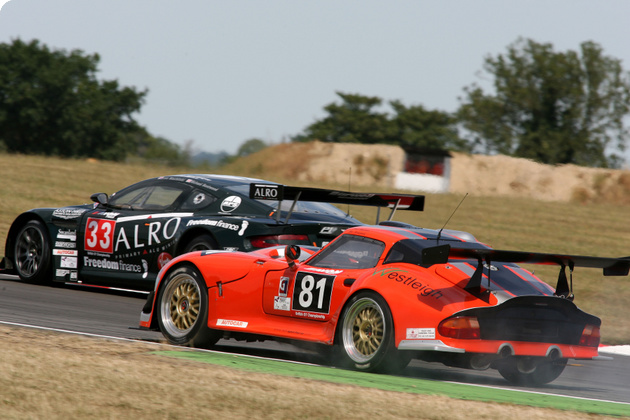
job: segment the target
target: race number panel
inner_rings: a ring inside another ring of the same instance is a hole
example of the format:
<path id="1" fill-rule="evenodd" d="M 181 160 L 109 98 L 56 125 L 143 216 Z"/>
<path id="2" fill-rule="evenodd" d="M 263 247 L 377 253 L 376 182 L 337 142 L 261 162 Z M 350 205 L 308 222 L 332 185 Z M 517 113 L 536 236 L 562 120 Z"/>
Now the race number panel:
<path id="1" fill-rule="evenodd" d="M 85 240 L 85 250 L 104 253 L 113 253 L 113 249 L 114 239 L 113 239 L 116 221 L 112 220 L 93 218 L 88 218 L 86 225 Z"/>
<path id="2" fill-rule="evenodd" d="M 292 302 L 292 309 L 298 311 L 312 312 L 317 313 L 328 314 L 330 309 L 330 303 L 335 276 L 303 272 L 299 272 L 296 276 L 296 280 L 294 286 Z"/>

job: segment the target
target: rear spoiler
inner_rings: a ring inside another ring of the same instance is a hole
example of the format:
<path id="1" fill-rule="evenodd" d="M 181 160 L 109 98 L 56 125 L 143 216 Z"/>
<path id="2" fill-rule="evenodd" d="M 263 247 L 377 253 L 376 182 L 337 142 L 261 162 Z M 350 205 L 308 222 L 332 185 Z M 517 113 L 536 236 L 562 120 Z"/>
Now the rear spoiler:
<path id="1" fill-rule="evenodd" d="M 573 300 L 572 279 L 572 274 L 575 267 L 599 268 L 603 270 L 603 276 L 627 276 L 630 271 L 630 257 L 618 258 L 555 254 L 513 251 L 475 248 L 449 248 L 448 257 L 477 259 L 479 263 L 475 272 L 464 289 L 471 291 L 480 291 L 483 269 L 484 265 L 490 266 L 492 261 L 515 263 L 550 265 L 560 265 L 560 270 L 555 295 Z M 570 284 L 568 284 L 565 267 L 569 267 L 569 273 Z M 489 276 L 492 270 L 488 270 Z M 488 282 L 491 280 L 488 275 Z"/>
<path id="2" fill-rule="evenodd" d="M 392 208 L 388 221 L 392 218 L 397 209 L 406 210 L 422 211 L 424 209 L 425 195 L 368 193 L 364 193 L 305 187 L 296 187 L 277 184 L 257 183 L 251 183 L 249 198 L 263 200 L 274 200 L 278 201 L 287 200 L 291 200 L 294 202 L 288 215 L 287 220 L 291 214 L 297 200 L 304 201 L 323 202 L 339 204 L 360 205 Z"/>

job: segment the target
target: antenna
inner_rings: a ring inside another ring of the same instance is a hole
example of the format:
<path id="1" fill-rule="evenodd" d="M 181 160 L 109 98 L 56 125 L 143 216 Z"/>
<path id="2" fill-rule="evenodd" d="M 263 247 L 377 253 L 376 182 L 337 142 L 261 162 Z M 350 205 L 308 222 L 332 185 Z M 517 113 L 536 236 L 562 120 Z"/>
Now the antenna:
<path id="1" fill-rule="evenodd" d="M 468 195 L 468 193 L 465 194 L 465 195 L 451 214 L 442 227 L 439 231 L 437 236 L 436 243 L 437 244 L 439 244 L 439 242 L 442 232 L 455 213 L 456 213 L 459 208 Z"/>

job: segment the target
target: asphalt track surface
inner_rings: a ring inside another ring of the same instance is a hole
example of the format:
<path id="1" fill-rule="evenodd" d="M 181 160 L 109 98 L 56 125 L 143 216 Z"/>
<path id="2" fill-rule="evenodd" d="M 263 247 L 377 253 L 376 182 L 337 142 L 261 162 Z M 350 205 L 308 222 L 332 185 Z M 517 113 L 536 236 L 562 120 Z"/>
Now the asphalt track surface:
<path id="1" fill-rule="evenodd" d="M 21 283 L 16 277 L 0 275 L 0 322 L 15 325 L 23 325 L 154 342 L 164 342 L 161 333 L 137 329 L 140 311 L 146 300 L 146 295 L 72 286 L 52 287 Z M 613 360 L 571 361 L 560 378 L 545 386 L 537 388 L 510 386 L 495 370 L 477 371 L 447 367 L 438 363 L 427 363 L 413 360 L 404 372 L 404 376 L 485 386 L 490 394 L 493 387 L 617 402 L 630 403 L 630 356 L 610 355 Z M 317 363 L 322 363 L 315 354 L 291 345 L 271 342 L 257 343 L 245 343 L 232 340 L 220 340 L 217 344 L 217 350 L 229 352 Z"/>

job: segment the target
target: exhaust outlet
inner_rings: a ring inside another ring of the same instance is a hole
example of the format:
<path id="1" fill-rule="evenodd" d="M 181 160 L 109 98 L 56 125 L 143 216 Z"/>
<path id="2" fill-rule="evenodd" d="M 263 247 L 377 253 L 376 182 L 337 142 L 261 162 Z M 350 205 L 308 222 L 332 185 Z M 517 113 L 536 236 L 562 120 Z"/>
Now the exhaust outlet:
<path id="1" fill-rule="evenodd" d="M 498 354 L 503 358 L 505 358 L 510 357 L 514 355 L 514 351 L 510 344 L 504 343 L 500 348 Z"/>
<path id="2" fill-rule="evenodd" d="M 492 355 L 476 354 L 471 357 L 469 363 L 471 369 L 478 370 L 487 370 L 491 365 L 494 360 L 496 360 L 497 355 Z"/>

